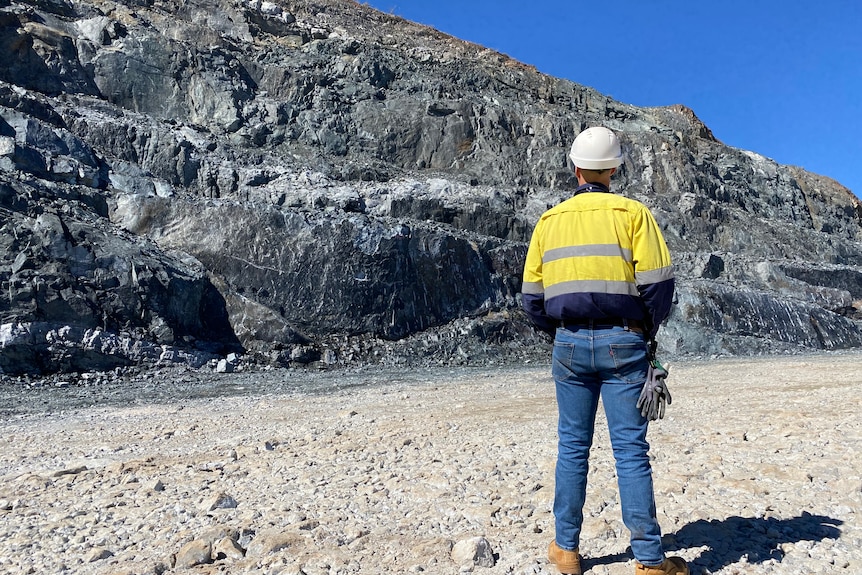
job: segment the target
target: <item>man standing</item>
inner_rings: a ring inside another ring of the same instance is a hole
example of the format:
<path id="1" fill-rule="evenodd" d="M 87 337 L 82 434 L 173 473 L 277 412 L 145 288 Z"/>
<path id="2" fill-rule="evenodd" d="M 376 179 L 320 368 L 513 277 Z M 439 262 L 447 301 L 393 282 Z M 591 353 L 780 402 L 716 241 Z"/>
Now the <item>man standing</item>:
<path id="1" fill-rule="evenodd" d="M 559 413 L 558 428 L 559 438 L 554 507 L 556 535 L 549 548 L 549 559 L 562 573 L 581 575 L 579 545 L 587 483 L 588 463 L 599 397 L 603 402 L 616 464 L 623 520 L 630 532 L 637 575 L 689 575 L 689 569 L 682 557 L 665 558 L 656 513 L 647 439 L 648 419 L 655 419 L 655 411 L 642 413 L 640 406 L 652 359 L 650 347 L 659 326 L 669 315 L 674 291 L 673 267 L 667 246 L 650 211 L 640 202 L 610 193 L 610 179 L 623 159 L 617 135 L 605 127 L 591 127 L 577 136 L 570 153 L 579 185 L 573 197 L 546 211 L 535 226 L 526 258 L 522 291 L 524 308 L 537 327 L 555 336 L 552 367 Z M 662 402 L 670 397 L 661 381 L 657 393 Z"/>

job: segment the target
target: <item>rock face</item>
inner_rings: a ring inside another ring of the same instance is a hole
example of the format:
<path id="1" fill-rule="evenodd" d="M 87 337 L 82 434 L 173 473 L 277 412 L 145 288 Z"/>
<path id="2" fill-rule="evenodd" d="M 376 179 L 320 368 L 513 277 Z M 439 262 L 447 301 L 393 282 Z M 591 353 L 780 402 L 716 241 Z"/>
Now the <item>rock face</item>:
<path id="1" fill-rule="evenodd" d="M 488 361 L 548 351 L 519 310 L 520 270 L 532 227 L 542 211 L 567 197 L 576 183 L 564 155 L 574 136 L 588 125 L 603 124 L 621 133 L 627 156 L 614 184 L 619 192 L 645 202 L 655 213 L 678 265 L 679 299 L 660 341 L 666 352 L 679 354 L 748 353 L 862 347 L 862 204 L 835 181 L 721 144 L 692 111 L 680 106 L 644 109 L 625 105 L 575 83 L 546 76 L 500 54 L 346 0 L 263 2 L 259 0 L 193 0 L 181 3 L 152 0 L 0 1 L 0 45 L 7 56 L 0 64 L 0 367 L 6 373 L 109 368 L 127 363 L 181 361 L 199 365 L 232 352 L 279 365 L 365 361 L 440 363 Z"/>

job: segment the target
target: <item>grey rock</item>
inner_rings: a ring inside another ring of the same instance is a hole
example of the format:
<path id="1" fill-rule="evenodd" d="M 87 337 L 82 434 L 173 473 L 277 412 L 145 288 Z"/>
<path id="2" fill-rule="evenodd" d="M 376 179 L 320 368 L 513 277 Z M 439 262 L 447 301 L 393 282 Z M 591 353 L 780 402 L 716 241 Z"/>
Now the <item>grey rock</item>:
<path id="1" fill-rule="evenodd" d="M 418 224 L 410 228 L 391 220 L 341 212 L 314 214 L 288 213 L 269 206 L 254 207 L 223 203 L 202 207 L 192 202 L 168 201 L 136 197 L 132 200 L 120 198 L 112 220 L 125 229 L 154 238 L 163 246 L 190 251 L 201 262 L 244 293 L 253 294 L 256 300 L 270 308 L 283 309 L 282 316 L 303 333 L 320 335 L 332 332 L 369 332 L 393 339 L 481 310 L 515 300 L 515 292 L 483 257 L 481 252 L 501 246 L 502 240 L 472 236 L 468 232 L 454 233 L 435 225 Z M 450 277 L 443 283 L 444 272 Z"/>
<path id="2" fill-rule="evenodd" d="M 160 492 L 164 491 L 165 487 L 163 483 L 160 479 L 154 479 L 145 484 L 143 488 L 145 491 Z"/>
<path id="3" fill-rule="evenodd" d="M 627 152 L 614 189 L 647 203 L 656 216 L 678 265 L 679 301 L 660 336 L 663 353 L 684 355 L 781 353 L 862 346 L 862 202 L 835 181 L 721 143 L 686 106 L 639 109 L 567 80 L 551 78 L 500 54 L 343 0 L 276 2 L 209 0 L 172 3 L 70 1 L 9 4 L 0 9 L 0 45 L 15 55 L 0 64 L 0 324 L 4 324 L 0 368 L 6 373 L 45 373 L 188 361 L 195 366 L 237 352 L 250 364 L 325 366 L 365 362 L 432 365 L 517 361 L 546 354 L 547 338 L 532 329 L 519 307 L 521 267 L 533 224 L 546 208 L 568 197 L 576 183 L 564 153 L 577 131 L 599 123 L 620 131 Z"/>
<path id="4" fill-rule="evenodd" d="M 233 372 L 235 368 L 234 364 L 229 362 L 225 359 L 220 359 L 217 364 L 216 369 L 216 373 L 229 373 Z"/>
<path id="5" fill-rule="evenodd" d="M 191 349 L 178 349 L 96 329 L 87 329 L 77 326 L 40 322 L 0 324 L 0 369 L 5 373 L 39 373 L 60 367 L 69 371 L 92 370 L 106 370 L 125 365 L 156 365 L 163 362 L 184 364 L 200 367 L 215 357 L 212 353 Z"/>
<path id="6" fill-rule="evenodd" d="M 451 553 L 452 560 L 459 565 L 475 565 L 483 567 L 493 567 L 496 563 L 491 545 L 484 537 L 474 537 L 459 541 L 453 547 Z"/>
<path id="7" fill-rule="evenodd" d="M 204 504 L 204 511 L 211 511 L 221 509 L 232 509 L 237 507 L 238 505 L 237 501 L 231 496 L 224 493 L 218 493 L 207 500 Z"/>

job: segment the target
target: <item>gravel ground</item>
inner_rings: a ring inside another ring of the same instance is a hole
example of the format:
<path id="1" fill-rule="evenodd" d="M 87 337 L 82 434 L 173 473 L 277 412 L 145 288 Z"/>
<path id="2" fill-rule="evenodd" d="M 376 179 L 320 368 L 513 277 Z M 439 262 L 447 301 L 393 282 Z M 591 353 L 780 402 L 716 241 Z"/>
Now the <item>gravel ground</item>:
<path id="1" fill-rule="evenodd" d="M 83 385 L 3 384 L 0 430 L 0 573 L 148 574 L 179 573 L 345 574 L 350 573 L 554 573 L 544 554 L 553 533 L 552 505 L 556 410 L 548 365 L 493 369 L 333 372 L 301 376 L 287 371 L 220 375 L 161 372 L 141 375 L 136 390 L 113 380 Z M 682 361 L 670 366 L 673 402 L 665 419 L 653 424 L 650 433 L 659 512 L 667 549 L 690 560 L 694 574 L 862 573 L 862 464 L 858 455 L 862 446 L 862 352 L 792 357 Z M 593 451 L 582 549 L 587 574 L 632 574 L 627 532 L 621 523 L 611 451 L 602 415 Z"/>

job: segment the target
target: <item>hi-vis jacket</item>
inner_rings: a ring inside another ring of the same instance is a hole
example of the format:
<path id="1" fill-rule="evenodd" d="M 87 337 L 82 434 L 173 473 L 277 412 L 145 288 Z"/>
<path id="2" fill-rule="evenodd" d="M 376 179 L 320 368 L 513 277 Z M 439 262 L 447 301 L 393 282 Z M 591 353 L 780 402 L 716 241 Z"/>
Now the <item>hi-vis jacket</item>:
<path id="1" fill-rule="evenodd" d="M 526 258 L 522 287 L 523 307 L 537 327 L 552 334 L 561 322 L 608 318 L 644 321 L 652 337 L 670 312 L 674 289 L 674 273 L 670 255 L 657 223 L 647 207 L 635 200 L 609 193 L 605 187 L 597 184 L 586 184 L 578 188 L 574 196 L 545 212 L 535 226 Z"/>

